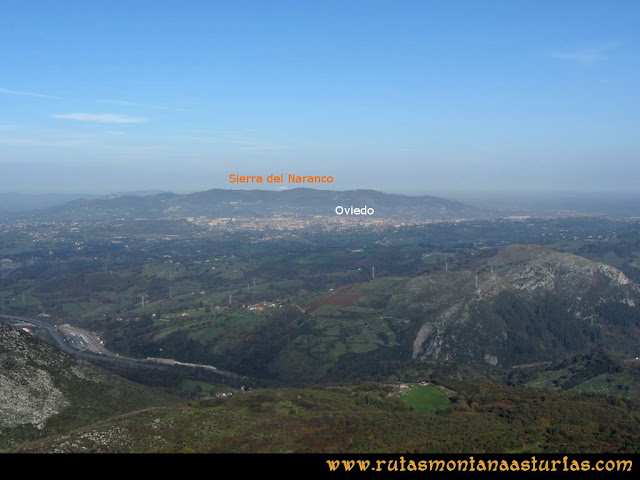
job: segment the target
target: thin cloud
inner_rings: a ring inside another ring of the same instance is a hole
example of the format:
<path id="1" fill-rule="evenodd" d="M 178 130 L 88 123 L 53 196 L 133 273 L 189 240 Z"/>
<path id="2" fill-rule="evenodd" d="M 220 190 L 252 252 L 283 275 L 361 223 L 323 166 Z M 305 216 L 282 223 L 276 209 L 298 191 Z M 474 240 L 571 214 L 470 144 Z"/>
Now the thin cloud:
<path id="1" fill-rule="evenodd" d="M 25 96 L 41 98 L 54 99 L 59 99 L 60 97 L 49 95 L 33 92 L 21 91 L 13 90 L 1 87 L 0 88 L 0 94 L 16 95 L 21 96 Z"/>
<path id="2" fill-rule="evenodd" d="M 615 43 L 610 43 L 596 48 L 574 51 L 556 51 L 551 53 L 551 57 L 556 59 L 565 60 L 580 64 L 584 66 L 592 66 L 601 62 L 605 61 L 610 58 L 609 53 L 619 47 L 619 45 Z"/>
<path id="3" fill-rule="evenodd" d="M 53 118 L 102 123 L 116 124 L 137 123 L 144 123 L 148 120 L 143 117 L 135 117 L 122 115 L 110 114 L 73 113 L 67 114 L 55 114 L 51 115 Z"/>

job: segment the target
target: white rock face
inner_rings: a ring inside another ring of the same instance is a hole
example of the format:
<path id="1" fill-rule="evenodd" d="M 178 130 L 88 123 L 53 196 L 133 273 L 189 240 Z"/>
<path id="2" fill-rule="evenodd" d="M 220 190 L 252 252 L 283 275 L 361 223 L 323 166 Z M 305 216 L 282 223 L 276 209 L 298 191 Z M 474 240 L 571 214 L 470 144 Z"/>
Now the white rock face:
<path id="1" fill-rule="evenodd" d="M 41 341 L 18 329 L 0 323 L 0 452 L 11 451 L 18 445 L 55 433 L 66 433 L 80 425 L 89 425 L 101 420 L 151 406 L 167 405 L 173 402 L 154 391 L 128 381 L 100 368 L 68 355 L 51 345 Z M 68 445 L 66 451 L 113 451 L 104 445 L 118 441 L 125 451 L 128 440 L 122 432 L 116 430 L 93 434 L 84 432 L 79 445 Z M 69 419 L 68 425 L 62 423 L 62 415 Z M 33 451 L 41 451 L 36 447 Z"/>
<path id="2" fill-rule="evenodd" d="M 413 350 L 412 357 L 415 358 L 419 357 L 422 352 L 422 346 L 425 341 L 431 336 L 434 331 L 434 326 L 428 322 L 423 324 L 418 333 L 413 343 Z"/>
<path id="3" fill-rule="evenodd" d="M 25 348 L 25 342 L 32 340 L 24 333 L 0 324 L 0 428 L 10 428 L 22 425 L 31 425 L 38 429 L 42 428 L 47 419 L 58 413 L 69 404 L 60 390 L 56 387 L 52 378 L 46 370 L 48 360 L 46 355 L 35 358 L 32 350 Z"/>
<path id="4" fill-rule="evenodd" d="M 89 430 L 79 434 L 61 436 L 58 441 L 53 453 L 76 453 L 89 452 L 104 449 L 106 445 L 118 445 L 124 451 L 130 450 L 132 442 L 128 431 L 121 427 L 114 427 L 104 430 L 97 429 L 95 430 Z"/>
<path id="5" fill-rule="evenodd" d="M 599 275 L 608 279 L 610 286 L 619 286 L 628 285 L 637 290 L 636 286 L 620 271 L 612 266 L 600 263 L 572 254 L 556 252 L 539 246 L 531 245 L 513 245 L 502 249 L 496 256 L 489 261 L 490 265 L 498 267 L 507 266 L 511 267 L 505 275 L 514 289 L 532 291 L 540 290 L 572 290 L 586 288 L 594 284 Z"/>
<path id="6" fill-rule="evenodd" d="M 68 403 L 61 391 L 56 388 L 47 372 L 40 370 L 35 370 L 28 378 L 18 379 L 8 378 L 4 375 L 0 375 L 0 427 L 9 428 L 29 424 L 41 429 L 47 419 L 61 411 Z"/>
<path id="7" fill-rule="evenodd" d="M 483 358 L 485 362 L 493 366 L 495 366 L 498 364 L 498 360 L 496 356 L 485 354 Z"/>

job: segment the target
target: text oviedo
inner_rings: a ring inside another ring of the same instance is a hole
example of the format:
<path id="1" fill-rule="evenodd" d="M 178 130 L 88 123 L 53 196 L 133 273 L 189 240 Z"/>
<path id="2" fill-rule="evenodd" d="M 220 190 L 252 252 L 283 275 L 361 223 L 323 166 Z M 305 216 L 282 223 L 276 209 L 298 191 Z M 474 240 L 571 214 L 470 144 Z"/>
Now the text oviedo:
<path id="1" fill-rule="evenodd" d="M 374 215 L 374 209 L 366 206 L 359 208 L 351 206 L 350 207 L 336 206 L 335 209 L 335 213 L 338 215 Z"/>

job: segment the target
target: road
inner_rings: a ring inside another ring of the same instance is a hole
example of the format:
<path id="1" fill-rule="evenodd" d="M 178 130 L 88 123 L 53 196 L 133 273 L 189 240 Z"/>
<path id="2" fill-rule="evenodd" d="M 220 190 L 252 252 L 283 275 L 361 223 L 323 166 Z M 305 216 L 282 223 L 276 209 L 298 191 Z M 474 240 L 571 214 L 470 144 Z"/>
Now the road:
<path id="1" fill-rule="evenodd" d="M 119 355 L 110 351 L 96 341 L 91 333 L 81 329 L 67 325 L 61 327 L 44 320 L 12 315 L 0 315 L 0 321 L 17 327 L 40 328 L 45 330 L 58 348 L 72 355 L 94 363 L 108 363 L 120 365 L 153 368 L 157 369 L 169 366 L 179 366 L 196 369 L 200 368 L 233 378 L 244 378 L 243 376 L 227 371 L 222 370 L 210 365 L 179 362 L 171 359 L 166 359 L 162 362 L 158 362 L 159 359 L 141 359 Z M 73 335 L 82 337 L 82 342 L 68 342 L 65 333 L 69 336 Z M 72 343 L 82 344 L 83 349 L 73 348 Z"/>
<path id="2" fill-rule="evenodd" d="M 72 339 L 72 347 L 73 347 L 79 350 L 88 350 L 93 353 L 110 356 L 115 356 L 109 350 L 104 347 L 104 345 L 98 342 L 92 333 L 86 330 L 75 327 L 68 324 L 66 324 L 57 327 L 67 339 Z"/>

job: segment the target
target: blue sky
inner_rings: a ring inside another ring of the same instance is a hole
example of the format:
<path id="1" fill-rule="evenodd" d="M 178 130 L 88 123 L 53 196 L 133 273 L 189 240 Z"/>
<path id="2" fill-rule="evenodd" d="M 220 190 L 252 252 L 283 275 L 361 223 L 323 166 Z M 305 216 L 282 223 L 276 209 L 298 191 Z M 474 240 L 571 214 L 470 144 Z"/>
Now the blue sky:
<path id="1" fill-rule="evenodd" d="M 428 1 L 134 1 L 4 1 L 0 12 L 0 191 L 43 192 L 108 192 L 158 188 L 182 193 L 216 187 L 229 188 L 228 174 L 265 175 L 274 172 L 335 176 L 334 189 L 369 188 L 398 192 L 419 193 L 466 189 L 637 190 L 640 183 L 640 3 L 633 1 Z"/>

